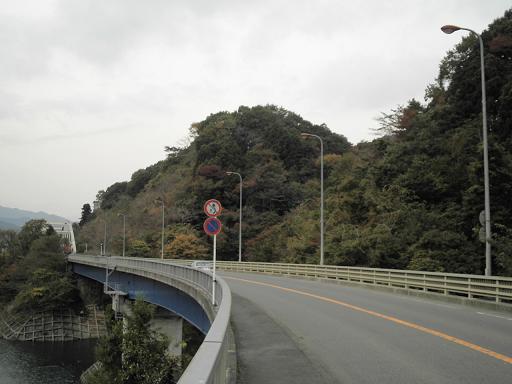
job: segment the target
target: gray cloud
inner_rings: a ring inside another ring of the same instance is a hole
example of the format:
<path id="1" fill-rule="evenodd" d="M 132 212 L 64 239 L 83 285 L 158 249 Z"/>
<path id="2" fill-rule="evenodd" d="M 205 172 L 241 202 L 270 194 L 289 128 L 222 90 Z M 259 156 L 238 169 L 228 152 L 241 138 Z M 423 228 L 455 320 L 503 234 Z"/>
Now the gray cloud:
<path id="1" fill-rule="evenodd" d="M 275 0 L 254 1 L 210 0 L 111 0 L 107 2 L 88 0 L 22 0 L 3 4 L 0 14 L 0 177 L 6 181 L 0 190 L 0 205 L 53 212 L 76 219 L 82 204 L 93 199 L 97 191 L 164 157 L 163 146 L 181 143 L 191 123 L 219 110 L 235 110 L 238 106 L 272 103 L 293 110 L 314 123 L 324 123 L 353 142 L 371 139 L 376 116 L 414 97 L 422 101 L 424 88 L 437 77 L 438 64 L 443 55 L 461 39 L 462 35 L 445 36 L 438 29 L 444 23 L 461 23 L 480 31 L 510 7 L 509 1 L 495 0 L 408 1 L 404 0 L 350 2 L 330 0 L 307 1 Z M 55 189 L 74 191 L 70 196 L 55 201 Z M 29 186 L 28 180 L 39 181 L 37 199 Z M 56 154 L 70 157 L 70 162 L 55 161 Z M 66 178 L 55 177 L 55 167 Z M 86 183 L 77 175 L 88 175 Z M 71 183 L 82 188 L 70 188 Z"/>
<path id="2" fill-rule="evenodd" d="M 112 127 L 107 129 L 95 130 L 90 130 L 79 132 L 68 131 L 63 133 L 22 138 L 18 135 L 12 134 L 6 134 L 0 133 L 0 143 L 17 146 L 24 146 L 28 145 L 41 144 L 46 142 L 50 142 L 54 143 L 60 141 L 68 142 L 74 140 L 91 137 L 95 137 L 112 134 L 112 133 L 125 132 L 136 129 L 138 127 L 127 125 L 129 126 Z"/>

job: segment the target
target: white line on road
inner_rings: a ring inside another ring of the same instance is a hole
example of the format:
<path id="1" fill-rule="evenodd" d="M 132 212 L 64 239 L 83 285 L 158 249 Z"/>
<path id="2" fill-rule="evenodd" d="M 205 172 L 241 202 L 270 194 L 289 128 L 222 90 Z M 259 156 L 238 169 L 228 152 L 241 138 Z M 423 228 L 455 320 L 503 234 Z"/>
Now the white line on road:
<path id="1" fill-rule="evenodd" d="M 512 321 L 512 318 L 509 318 L 502 316 L 491 314 L 486 313 L 482 312 L 477 312 L 477 314 L 483 315 L 491 317 L 503 319 L 505 320 Z"/>
<path id="2" fill-rule="evenodd" d="M 424 299 L 416 299 L 409 296 L 405 296 L 402 298 L 407 299 L 420 303 L 425 303 L 442 307 L 446 308 L 455 309 L 459 309 L 461 308 L 453 305 L 438 303 L 430 300 L 426 298 Z"/>

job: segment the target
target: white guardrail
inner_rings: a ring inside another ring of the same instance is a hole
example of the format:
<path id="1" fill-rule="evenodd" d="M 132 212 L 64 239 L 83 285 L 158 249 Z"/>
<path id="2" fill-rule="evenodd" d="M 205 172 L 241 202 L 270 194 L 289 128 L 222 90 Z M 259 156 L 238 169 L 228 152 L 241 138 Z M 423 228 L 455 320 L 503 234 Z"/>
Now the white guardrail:
<path id="1" fill-rule="evenodd" d="M 107 261 L 110 269 L 114 267 L 118 271 L 139 275 L 154 279 L 173 286 L 184 285 L 192 289 L 197 295 L 201 295 L 203 299 L 198 301 L 213 322 L 200 347 L 180 379 L 178 384 L 220 384 L 231 383 L 235 374 L 232 370 L 232 344 L 230 328 L 231 294 L 229 287 L 222 278 L 216 277 L 216 306 L 212 305 L 211 297 L 212 287 L 212 278 L 211 274 L 189 267 L 182 262 L 177 265 L 168 260 L 149 259 L 126 257 L 106 257 L 87 255 L 75 255 L 68 256 L 69 262 L 82 264 L 105 268 Z"/>
<path id="2" fill-rule="evenodd" d="M 257 262 L 241 262 L 217 261 L 217 267 L 222 270 L 237 272 L 247 272 L 284 275 L 320 279 L 352 282 L 372 286 L 387 287 L 412 291 L 420 291 L 450 296 L 455 296 L 475 300 L 512 305 L 512 277 L 487 276 L 402 270 L 370 268 L 304 264 L 271 263 Z M 172 260 L 173 263 L 190 263 L 190 260 Z"/>

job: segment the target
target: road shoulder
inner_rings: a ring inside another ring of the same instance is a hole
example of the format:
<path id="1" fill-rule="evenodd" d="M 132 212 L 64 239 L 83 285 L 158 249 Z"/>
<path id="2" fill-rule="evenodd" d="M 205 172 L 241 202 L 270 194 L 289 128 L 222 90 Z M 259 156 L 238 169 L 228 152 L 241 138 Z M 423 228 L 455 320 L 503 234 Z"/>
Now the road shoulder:
<path id="1" fill-rule="evenodd" d="M 279 325 L 262 309 L 247 299 L 234 294 L 231 319 L 235 335 L 237 347 L 238 384 L 282 383 L 307 384 L 314 383 L 336 383 L 328 375 L 313 364 L 286 331 Z"/>

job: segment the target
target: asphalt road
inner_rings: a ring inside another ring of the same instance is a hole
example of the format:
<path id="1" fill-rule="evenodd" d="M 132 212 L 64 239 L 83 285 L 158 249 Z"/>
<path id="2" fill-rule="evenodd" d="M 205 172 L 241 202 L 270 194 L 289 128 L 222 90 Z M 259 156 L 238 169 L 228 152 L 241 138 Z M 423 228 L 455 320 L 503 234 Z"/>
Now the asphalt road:
<path id="1" fill-rule="evenodd" d="M 496 383 L 505 384 L 512 383 L 512 312 L 497 312 L 438 301 L 322 282 L 255 274 L 220 272 L 232 289 L 233 296 L 232 321 L 237 341 L 240 383 L 248 384 L 257 383 L 437 383 Z"/>

